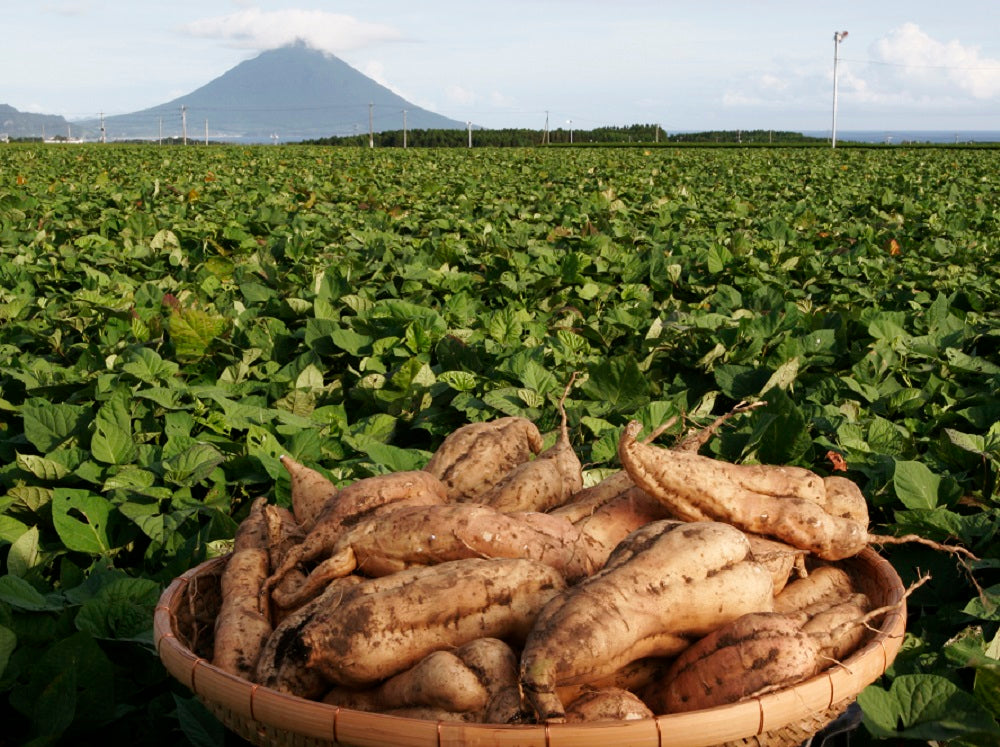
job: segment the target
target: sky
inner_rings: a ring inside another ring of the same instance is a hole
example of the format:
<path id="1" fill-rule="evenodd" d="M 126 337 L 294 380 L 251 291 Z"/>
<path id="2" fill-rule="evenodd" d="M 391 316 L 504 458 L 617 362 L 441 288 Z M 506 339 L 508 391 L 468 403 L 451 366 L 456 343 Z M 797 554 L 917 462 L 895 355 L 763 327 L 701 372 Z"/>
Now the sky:
<path id="1" fill-rule="evenodd" d="M 823 3 L 800 0 L 497 0 L 493 2 L 394 0 L 345 1 L 269 0 L 0 0 L 0 101 L 17 109 L 81 119 L 141 110 L 187 94 L 262 51 L 300 40 L 338 57 L 416 105 L 479 126 L 578 129 L 638 123 L 660 124 L 666 132 L 753 129 L 830 132 L 833 122 L 834 70 L 836 66 L 837 130 L 943 130 L 959 132 L 1000 129 L 1000 0 L 845 0 Z M 849 32 L 839 44 L 833 39 L 837 31 Z"/>

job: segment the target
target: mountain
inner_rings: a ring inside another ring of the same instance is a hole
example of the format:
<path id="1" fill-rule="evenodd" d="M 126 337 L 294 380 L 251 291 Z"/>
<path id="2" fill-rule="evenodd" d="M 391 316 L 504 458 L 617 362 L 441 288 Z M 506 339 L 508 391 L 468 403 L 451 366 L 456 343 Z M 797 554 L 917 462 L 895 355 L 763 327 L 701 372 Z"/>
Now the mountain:
<path id="1" fill-rule="evenodd" d="M 106 117 L 104 123 L 108 140 L 141 138 L 182 137 L 185 129 L 188 139 L 204 140 L 207 126 L 209 140 L 241 142 L 290 141 L 369 132 L 369 115 L 372 129 L 376 131 L 403 129 L 404 109 L 407 129 L 462 129 L 467 123 L 447 118 L 412 104 L 336 57 L 299 44 L 268 51 L 242 63 L 195 91 L 158 106 L 129 114 Z M 89 139 L 100 136 L 100 121 L 92 120 L 76 124 L 85 129 Z"/>
<path id="2" fill-rule="evenodd" d="M 35 138 L 59 136 L 66 137 L 78 135 L 76 131 L 70 132 L 70 124 L 61 116 L 29 113 L 20 111 L 8 105 L 0 104 L 0 137 L 5 135 L 11 138 Z"/>

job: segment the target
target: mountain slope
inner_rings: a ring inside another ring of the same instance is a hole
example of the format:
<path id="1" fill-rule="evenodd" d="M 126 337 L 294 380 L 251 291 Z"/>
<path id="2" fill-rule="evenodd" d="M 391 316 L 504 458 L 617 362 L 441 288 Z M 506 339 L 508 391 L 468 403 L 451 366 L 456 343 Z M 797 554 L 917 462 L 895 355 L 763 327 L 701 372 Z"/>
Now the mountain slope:
<path id="1" fill-rule="evenodd" d="M 204 140 L 206 121 L 210 140 L 269 141 L 275 135 L 282 141 L 288 141 L 369 132 L 369 114 L 374 131 L 402 129 L 404 109 L 409 129 L 457 129 L 466 127 L 465 123 L 447 118 L 416 106 L 351 67 L 337 57 L 297 44 L 266 52 L 242 63 L 195 91 L 164 104 L 134 113 L 104 118 L 108 139 L 144 138 L 155 139 L 162 133 L 164 137 L 182 137 L 185 127 L 189 139 Z M 82 122 L 91 138 L 99 135 L 99 121 Z"/>
<path id="2" fill-rule="evenodd" d="M 6 104 L 0 104 L 0 136 L 6 135 L 12 138 L 22 138 L 31 137 L 76 136 L 76 130 L 70 132 L 68 122 L 61 116 L 29 113 L 20 111 Z"/>

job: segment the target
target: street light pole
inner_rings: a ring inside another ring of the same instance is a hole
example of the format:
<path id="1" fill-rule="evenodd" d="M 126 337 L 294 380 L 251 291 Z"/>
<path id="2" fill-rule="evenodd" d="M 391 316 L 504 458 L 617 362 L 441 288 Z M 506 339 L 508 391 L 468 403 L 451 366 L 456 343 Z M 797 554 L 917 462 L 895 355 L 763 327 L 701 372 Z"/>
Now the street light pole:
<path id="1" fill-rule="evenodd" d="M 848 36 L 848 31 L 840 31 L 834 33 L 834 57 L 833 80 L 833 101 L 831 141 L 832 148 L 836 148 L 837 118 L 838 90 L 838 76 L 839 46 L 840 42 Z"/>

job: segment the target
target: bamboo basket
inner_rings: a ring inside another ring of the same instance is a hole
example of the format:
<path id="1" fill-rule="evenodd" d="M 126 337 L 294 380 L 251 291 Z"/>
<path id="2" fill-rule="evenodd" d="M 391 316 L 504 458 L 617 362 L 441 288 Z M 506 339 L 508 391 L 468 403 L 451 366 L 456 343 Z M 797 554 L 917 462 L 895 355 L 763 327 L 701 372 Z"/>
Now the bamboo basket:
<path id="1" fill-rule="evenodd" d="M 613 721 L 585 724 L 501 725 L 427 721 L 345 709 L 284 694 L 225 673 L 197 652 L 210 642 L 212 625 L 220 602 L 219 579 L 229 556 L 206 561 L 174 580 L 163 592 L 154 614 L 154 639 L 159 656 L 169 673 L 194 693 L 225 726 L 249 742 L 263 746 L 324 747 L 338 745 L 353 747 L 668 747 L 794 747 L 809 739 L 847 709 L 861 690 L 882 676 L 902 645 L 906 617 L 903 584 L 891 564 L 869 548 L 843 564 L 876 607 L 898 605 L 875 623 L 868 641 L 847 660 L 798 685 L 726 706 L 635 721 Z"/>

